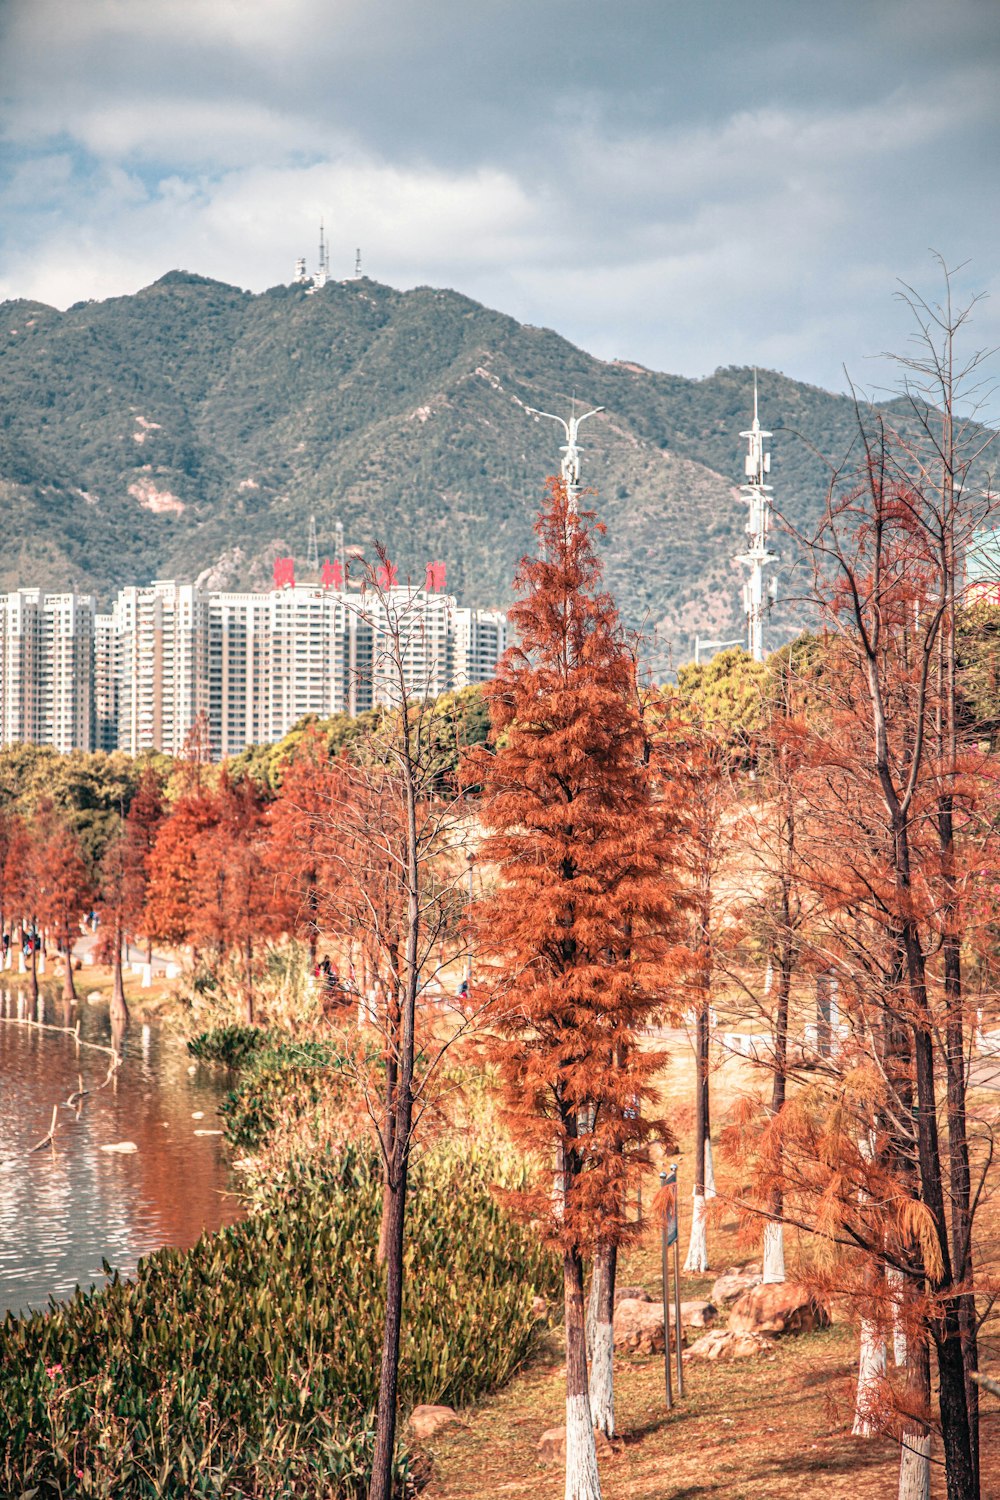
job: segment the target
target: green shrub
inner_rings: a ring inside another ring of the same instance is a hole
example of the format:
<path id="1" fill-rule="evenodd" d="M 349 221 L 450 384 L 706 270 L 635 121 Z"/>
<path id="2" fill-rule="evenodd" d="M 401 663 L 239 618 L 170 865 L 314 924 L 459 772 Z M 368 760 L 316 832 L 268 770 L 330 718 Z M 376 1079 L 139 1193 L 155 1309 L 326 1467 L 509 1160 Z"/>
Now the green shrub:
<path id="1" fill-rule="evenodd" d="M 201 1060 L 218 1062 L 234 1070 L 243 1067 L 252 1056 L 266 1047 L 274 1040 L 267 1030 L 251 1026 L 234 1024 L 203 1032 L 187 1042 L 189 1053 Z"/>
<path id="2" fill-rule="evenodd" d="M 376 1261 L 381 1195 L 379 1165 L 366 1151 L 349 1147 L 339 1160 L 301 1164 L 284 1178 L 269 1207 L 243 1223 L 202 1238 L 191 1251 L 162 1250 L 141 1261 L 133 1283 L 118 1280 L 23 1321 L 8 1319 L 0 1330 L 0 1490 L 7 1495 L 100 1497 L 104 1500 L 313 1496 L 359 1497 L 365 1494 L 371 1456 L 383 1303 L 382 1272 Z M 527 1354 L 533 1338 L 532 1297 L 556 1288 L 557 1264 L 499 1206 L 489 1190 L 493 1172 L 489 1158 L 472 1153 L 459 1167 L 454 1159 L 416 1167 L 408 1226 L 408 1277 L 400 1367 L 400 1402 L 404 1409 L 420 1401 L 467 1402 L 506 1379 Z M 403 1486 L 407 1458 L 399 1452 L 396 1481 Z"/>

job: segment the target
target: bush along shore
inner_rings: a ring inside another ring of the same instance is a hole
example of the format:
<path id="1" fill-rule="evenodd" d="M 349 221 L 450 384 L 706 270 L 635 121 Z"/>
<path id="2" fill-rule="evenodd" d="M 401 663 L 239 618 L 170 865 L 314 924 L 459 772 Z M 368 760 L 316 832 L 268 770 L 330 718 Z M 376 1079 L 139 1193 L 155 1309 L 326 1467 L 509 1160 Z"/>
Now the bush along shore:
<path id="1" fill-rule="evenodd" d="M 364 1496 L 372 1449 L 383 1292 L 376 1254 L 382 1197 L 378 1162 L 367 1144 L 352 1143 L 333 1156 L 305 1157 L 286 1168 L 246 1222 L 203 1237 L 190 1251 L 164 1249 L 142 1260 L 132 1281 L 118 1279 L 26 1319 L 7 1318 L 0 1332 L 0 1494 L 16 1497 L 171 1497 Z M 466 1405 L 506 1380 L 530 1352 L 538 1329 L 531 1309 L 534 1296 L 554 1293 L 558 1266 L 504 1210 L 490 1191 L 500 1166 L 486 1151 L 430 1152 L 415 1170 L 408 1253 L 417 1274 L 410 1278 L 399 1372 L 403 1411 L 420 1402 Z M 230 1034 L 226 1040 L 202 1039 L 192 1051 L 248 1064 L 229 1112 L 241 1140 L 260 1139 L 276 1108 L 276 1081 L 285 1070 L 301 1102 L 302 1075 L 337 1062 L 268 1036 L 262 1044 Z M 401 1444 L 395 1466 L 397 1492 L 402 1495 L 414 1483 L 412 1460 Z M 255 1079 L 267 1097 L 254 1102 Z"/>

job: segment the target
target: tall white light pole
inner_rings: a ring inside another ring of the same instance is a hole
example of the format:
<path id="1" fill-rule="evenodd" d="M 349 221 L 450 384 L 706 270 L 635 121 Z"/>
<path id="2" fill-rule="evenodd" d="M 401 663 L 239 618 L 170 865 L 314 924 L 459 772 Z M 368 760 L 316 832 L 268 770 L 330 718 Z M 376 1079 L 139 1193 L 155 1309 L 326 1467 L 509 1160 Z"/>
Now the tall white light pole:
<path id="1" fill-rule="evenodd" d="M 566 437 L 566 444 L 559 449 L 563 455 L 561 463 L 561 476 L 566 488 L 569 508 L 570 512 L 575 515 L 577 511 L 577 499 L 580 487 L 580 457 L 582 452 L 577 441 L 578 430 L 581 423 L 590 417 L 604 410 L 603 405 L 586 412 L 579 416 L 573 415 L 567 420 L 559 416 L 531 408 L 525 408 L 526 414 L 554 421 L 561 426 Z"/>
<path id="2" fill-rule="evenodd" d="M 776 577 L 765 588 L 764 569 L 777 560 L 777 555 L 770 551 L 767 544 L 771 518 L 771 486 L 764 481 L 770 470 L 770 452 L 764 450 L 764 439 L 771 437 L 771 433 L 761 429 L 758 417 L 757 381 L 754 375 L 754 415 L 750 430 L 741 432 L 740 436 L 748 440 L 742 498 L 748 506 L 748 515 L 745 529 L 749 539 L 746 551 L 734 559 L 749 570 L 743 589 L 743 601 L 747 624 L 747 649 L 753 660 L 764 661 L 764 622 L 776 597 Z"/>

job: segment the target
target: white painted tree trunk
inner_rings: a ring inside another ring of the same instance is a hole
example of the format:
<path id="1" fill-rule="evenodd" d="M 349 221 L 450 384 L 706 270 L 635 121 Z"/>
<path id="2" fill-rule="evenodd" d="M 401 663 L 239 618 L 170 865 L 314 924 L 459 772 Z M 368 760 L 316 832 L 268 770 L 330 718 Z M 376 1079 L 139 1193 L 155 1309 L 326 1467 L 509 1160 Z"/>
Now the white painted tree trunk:
<path id="1" fill-rule="evenodd" d="M 688 1250 L 683 1269 L 687 1272 L 702 1273 L 709 1269 L 707 1242 L 707 1220 L 706 1211 L 707 1199 L 716 1197 L 711 1141 L 708 1137 L 705 1143 L 704 1177 L 705 1191 L 703 1196 L 699 1195 L 696 1189 L 693 1195 L 693 1212 L 691 1234 Z"/>
<path id="2" fill-rule="evenodd" d="M 930 1500 L 930 1463 L 931 1435 L 921 1436 L 904 1432 L 900 1462 L 898 1500 Z"/>
<path id="3" fill-rule="evenodd" d="M 877 1429 L 869 1418 L 876 1403 L 879 1386 L 886 1376 L 886 1346 L 876 1324 L 867 1319 L 861 1319 L 859 1367 L 853 1428 L 853 1435 L 867 1438 L 876 1435 Z"/>
<path id="4" fill-rule="evenodd" d="M 907 1360 L 907 1342 L 905 1329 L 902 1319 L 902 1290 L 903 1276 L 901 1271 L 893 1267 L 886 1270 L 886 1279 L 891 1291 L 893 1312 L 893 1344 L 894 1362 L 897 1368 L 905 1367 Z"/>
<path id="5" fill-rule="evenodd" d="M 687 1272 L 702 1273 L 708 1270 L 706 1203 L 705 1196 L 696 1191 L 693 1197 L 693 1212 L 691 1232 L 687 1254 L 683 1269 Z"/>
<path id="6" fill-rule="evenodd" d="M 597 1463 L 595 1438 L 591 1417 L 590 1402 L 585 1394 L 566 1398 L 566 1475 L 565 1500 L 602 1500 Z"/>
<path id="7" fill-rule="evenodd" d="M 763 1256 L 763 1283 L 768 1284 L 782 1283 L 786 1280 L 783 1241 L 783 1224 L 770 1221 L 765 1224 Z"/>
<path id="8" fill-rule="evenodd" d="M 614 1436 L 614 1339 L 613 1324 L 598 1322 L 592 1325 L 590 1343 L 589 1382 L 591 1417 L 593 1426 L 610 1438 Z"/>

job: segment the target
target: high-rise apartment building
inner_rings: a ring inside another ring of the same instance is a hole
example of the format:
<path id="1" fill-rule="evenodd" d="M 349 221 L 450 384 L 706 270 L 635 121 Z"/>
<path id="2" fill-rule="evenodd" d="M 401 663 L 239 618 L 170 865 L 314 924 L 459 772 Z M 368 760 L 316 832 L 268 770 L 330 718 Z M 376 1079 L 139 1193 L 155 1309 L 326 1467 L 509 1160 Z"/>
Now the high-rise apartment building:
<path id="1" fill-rule="evenodd" d="M 93 692 L 95 605 L 91 596 L 72 593 L 48 593 L 35 587 L 0 595 L 0 735 L 2 743 L 25 742 L 52 746 L 61 751 L 90 747 L 93 735 Z"/>
<path id="2" fill-rule="evenodd" d="M 251 745 L 277 740 L 306 715 L 326 718 L 399 702 L 399 669 L 393 665 L 397 643 L 406 695 L 424 698 L 490 678 L 506 645 L 505 617 L 497 612 L 458 609 L 452 596 L 406 587 L 352 592 L 292 582 L 265 594 L 212 591 L 163 579 L 146 586 L 121 589 L 109 613 L 97 614 L 89 596 L 47 595 L 31 588 L 0 597 L 0 732 L 3 744 L 21 741 L 56 744 L 60 749 L 122 749 L 135 756 L 152 749 L 179 755 L 196 721 L 206 723 L 210 753 L 216 759 L 237 754 Z"/>
<path id="3" fill-rule="evenodd" d="M 498 611 L 469 608 L 456 608 L 451 611 L 451 631 L 452 653 L 450 668 L 452 684 L 455 689 L 488 681 L 494 676 L 498 662 L 506 649 L 507 623 L 505 614 Z"/>

